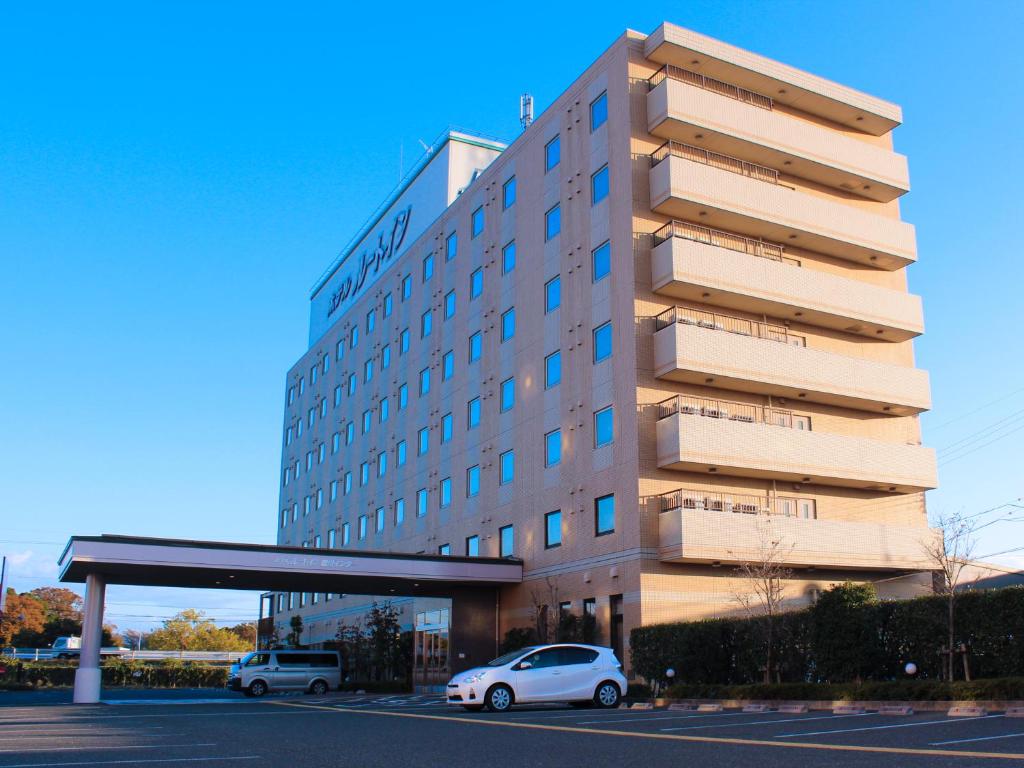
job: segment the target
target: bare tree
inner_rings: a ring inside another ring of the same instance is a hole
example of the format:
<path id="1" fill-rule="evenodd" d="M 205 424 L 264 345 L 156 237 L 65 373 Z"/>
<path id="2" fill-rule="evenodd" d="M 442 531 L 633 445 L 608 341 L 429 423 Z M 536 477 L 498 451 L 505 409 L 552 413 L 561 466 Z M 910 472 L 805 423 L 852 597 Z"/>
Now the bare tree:
<path id="1" fill-rule="evenodd" d="M 742 561 L 735 569 L 736 574 L 742 578 L 744 587 L 734 591 L 734 599 L 750 618 L 763 617 L 765 628 L 765 655 L 764 684 L 771 683 L 774 660 L 774 632 L 775 618 L 782 610 L 786 582 L 792 575 L 792 570 L 785 565 L 792 548 L 783 544 L 768 515 L 762 515 L 756 519 L 758 542 L 757 548 L 752 557 Z"/>
<path id="2" fill-rule="evenodd" d="M 976 524 L 974 520 L 964 516 L 962 511 L 950 514 L 940 514 L 935 519 L 936 527 L 940 529 L 940 533 L 926 541 L 924 545 L 925 555 L 934 567 L 935 577 L 932 582 L 937 593 L 945 596 L 947 601 L 947 651 L 944 670 L 947 680 L 953 681 L 954 668 L 955 606 L 956 594 L 964 567 L 971 561 L 976 544 L 975 534 Z"/>
<path id="3" fill-rule="evenodd" d="M 559 607 L 559 593 L 557 577 L 545 577 L 546 590 L 539 591 L 531 589 L 530 593 L 533 610 L 537 642 L 544 644 L 552 642 L 556 639 L 558 620 L 551 622 L 551 614 L 553 610 L 557 611 Z"/>

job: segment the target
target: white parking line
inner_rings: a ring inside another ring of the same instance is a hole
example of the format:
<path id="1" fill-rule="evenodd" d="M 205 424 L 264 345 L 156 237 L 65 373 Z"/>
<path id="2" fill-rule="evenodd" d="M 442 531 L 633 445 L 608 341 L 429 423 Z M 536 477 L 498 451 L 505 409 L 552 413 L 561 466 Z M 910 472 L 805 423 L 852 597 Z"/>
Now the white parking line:
<path id="1" fill-rule="evenodd" d="M 660 731 L 674 731 L 704 729 L 719 728 L 733 728 L 767 724 L 772 724 L 792 722 L 803 722 L 828 719 L 833 720 L 854 717 L 860 717 L 871 716 L 872 712 L 858 715 L 827 715 L 803 718 L 794 718 L 766 720 L 736 723 L 722 723 L 703 726 L 691 726 L 668 728 L 661 728 Z"/>
<path id="2" fill-rule="evenodd" d="M 668 715 L 648 716 L 646 717 L 640 714 L 629 717 L 621 718 L 613 718 L 598 720 L 576 722 L 577 725 L 584 725 L 625 722 L 645 722 L 686 719 L 706 719 L 718 717 L 731 717 L 745 715 L 750 716 L 751 713 L 735 712 L 730 713 L 674 715 Z"/>
<path id="3" fill-rule="evenodd" d="M 949 724 L 1004 717 L 1003 715 L 998 714 L 981 717 L 959 718 L 953 719 L 949 718 L 937 720 L 863 727 L 858 728 L 830 730 L 784 734 L 775 735 L 774 738 L 788 738 L 804 736 L 810 736 L 878 730 L 915 727 L 942 724 Z"/>
<path id="4" fill-rule="evenodd" d="M 0 749 L 0 754 L 17 754 L 29 752 L 83 751 L 97 751 L 143 749 L 188 748 L 211 746 L 216 746 L 216 743 L 192 743 L 188 744 L 164 744 L 142 745 L 119 745 L 99 747 L 94 746 L 84 747 L 52 747 L 12 750 Z"/>
<path id="5" fill-rule="evenodd" d="M 165 758 L 121 760 L 74 761 L 66 762 L 8 764 L 3 768 L 52 768 L 60 766 L 120 765 L 124 764 L 137 765 L 142 764 L 196 762 L 231 761 L 259 759 L 259 755 L 248 755 L 245 756 L 205 757 L 189 758 Z"/>
<path id="6" fill-rule="evenodd" d="M 989 736 L 952 740 L 930 743 L 929 746 L 937 746 L 973 742 L 1019 737 L 1024 736 L 1024 732 L 1017 733 Z"/>

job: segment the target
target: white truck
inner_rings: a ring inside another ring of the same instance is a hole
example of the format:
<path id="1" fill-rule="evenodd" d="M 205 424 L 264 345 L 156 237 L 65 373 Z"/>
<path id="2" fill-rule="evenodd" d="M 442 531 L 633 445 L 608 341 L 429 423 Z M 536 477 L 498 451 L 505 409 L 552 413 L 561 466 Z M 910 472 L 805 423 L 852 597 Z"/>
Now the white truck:
<path id="1" fill-rule="evenodd" d="M 51 645 L 49 658 L 64 659 L 79 658 L 81 651 L 81 638 L 77 636 L 63 636 L 55 639 Z M 130 652 L 128 648 L 114 647 L 103 647 L 101 650 L 101 656 L 118 656 Z"/>

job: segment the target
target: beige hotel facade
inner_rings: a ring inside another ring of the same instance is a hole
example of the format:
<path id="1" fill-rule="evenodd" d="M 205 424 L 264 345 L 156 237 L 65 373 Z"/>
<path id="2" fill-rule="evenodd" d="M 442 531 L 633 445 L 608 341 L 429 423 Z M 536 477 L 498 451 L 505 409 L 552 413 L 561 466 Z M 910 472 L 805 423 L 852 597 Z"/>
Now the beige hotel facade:
<path id="1" fill-rule="evenodd" d="M 501 589 L 496 637 L 533 623 L 538 602 L 596 616 L 598 639 L 628 659 L 628 630 L 639 625 L 733 614 L 744 585 L 734 568 L 775 540 L 793 573 L 785 588 L 790 605 L 808 604 L 819 590 L 839 581 L 873 581 L 883 596 L 909 596 L 929 589 L 923 543 L 929 536 L 923 491 L 937 486 L 935 452 L 921 444 L 918 415 L 930 407 L 929 376 L 915 366 L 913 341 L 923 330 L 921 299 L 908 291 L 906 268 L 917 259 L 914 228 L 900 218 L 899 200 L 909 189 L 907 158 L 893 150 L 892 132 L 902 121 L 899 106 L 665 22 L 649 35 L 626 31 L 510 145 L 447 131 L 317 282 L 312 294 L 309 348 L 287 374 L 277 543 L 316 548 L 522 558 L 525 582 Z M 304 618 L 304 643 L 320 644 L 364 613 L 373 596 L 290 593 L 274 596 L 274 621 L 282 638 L 295 612 Z M 448 616 L 443 601 L 388 595 L 417 630 L 417 663 L 444 675 Z"/>

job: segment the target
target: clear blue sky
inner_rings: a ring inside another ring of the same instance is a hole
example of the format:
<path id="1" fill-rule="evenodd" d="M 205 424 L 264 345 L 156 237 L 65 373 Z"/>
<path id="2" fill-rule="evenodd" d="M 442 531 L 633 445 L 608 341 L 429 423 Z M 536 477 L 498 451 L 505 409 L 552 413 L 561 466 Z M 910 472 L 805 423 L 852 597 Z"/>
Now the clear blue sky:
<path id="1" fill-rule="evenodd" d="M 419 147 L 450 123 L 512 139 L 518 133 L 518 95 L 528 89 L 541 110 L 627 27 L 649 33 L 663 18 L 902 104 L 906 124 L 895 133 L 896 148 L 910 157 L 913 191 L 904 198 L 904 216 L 918 227 L 919 263 L 910 269 L 910 288 L 925 298 L 927 333 L 917 344 L 918 361 L 932 374 L 934 409 L 924 420 L 926 443 L 942 449 L 1000 422 L 1005 433 L 1024 424 L 1021 287 L 1022 159 L 1024 12 L 1020 3 L 740 2 L 716 1 L 509 5 L 193 3 L 8 5 L 0 31 L 0 436 L 0 550 L 13 560 L 13 584 L 19 591 L 51 582 L 61 546 L 72 533 L 111 532 L 264 542 L 274 541 L 284 373 L 305 348 L 308 288 L 398 177 L 400 146 L 408 168 Z M 932 508 L 978 511 L 1024 495 L 1023 430 L 987 446 L 987 437 L 963 444 L 965 456 L 940 466 L 941 490 L 929 494 Z M 256 600 L 235 594 L 114 588 L 108 618 L 127 629 L 193 604 L 226 621 L 250 616 Z M 1008 521 L 986 528 L 979 554 L 1024 546 L 1024 527 Z"/>

